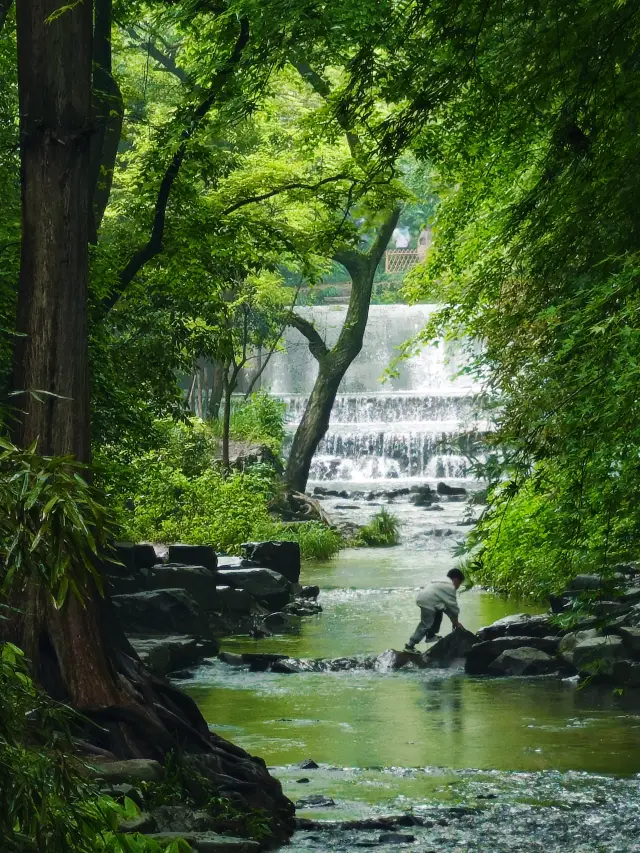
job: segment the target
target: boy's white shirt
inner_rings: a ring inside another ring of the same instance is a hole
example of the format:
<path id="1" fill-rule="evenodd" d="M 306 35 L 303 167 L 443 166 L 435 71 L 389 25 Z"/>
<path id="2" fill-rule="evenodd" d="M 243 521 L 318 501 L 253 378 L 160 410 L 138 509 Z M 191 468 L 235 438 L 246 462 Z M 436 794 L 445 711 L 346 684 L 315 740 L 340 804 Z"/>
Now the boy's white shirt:
<path id="1" fill-rule="evenodd" d="M 458 617 L 459 613 L 459 606 L 457 600 L 457 591 L 450 578 L 443 581 L 436 581 L 432 582 L 426 587 L 420 590 L 416 599 L 418 606 L 425 609 L 436 611 L 444 611 L 448 617 L 454 619 Z"/>

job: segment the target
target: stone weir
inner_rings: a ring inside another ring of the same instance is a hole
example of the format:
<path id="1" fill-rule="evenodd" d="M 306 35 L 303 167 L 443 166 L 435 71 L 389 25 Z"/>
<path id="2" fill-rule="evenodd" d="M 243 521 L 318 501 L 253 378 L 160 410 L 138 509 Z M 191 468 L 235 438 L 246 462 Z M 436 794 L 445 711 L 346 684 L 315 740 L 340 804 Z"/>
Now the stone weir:
<path id="1" fill-rule="evenodd" d="M 463 478 L 467 476 L 468 459 L 465 453 L 471 438 L 462 434 L 470 422 L 472 399 L 470 395 L 406 393 L 346 394 L 338 396 L 331 416 L 330 427 L 319 447 L 311 467 L 311 479 L 315 481 L 336 480 L 376 481 L 390 479 Z M 307 400 L 305 395 L 290 395 L 282 397 L 286 405 L 286 426 L 285 453 L 289 448 Z"/>
<path id="2" fill-rule="evenodd" d="M 436 308 L 432 305 L 404 306 L 372 306 L 362 350 L 345 375 L 331 415 L 330 427 L 316 454 L 311 470 L 311 480 L 380 480 L 400 478 L 464 478 L 467 473 L 466 441 L 460 437 L 480 426 L 471 420 L 475 385 L 462 370 L 469 357 L 468 346 L 443 341 L 400 363 L 393 375 L 381 380 L 403 343 L 423 329 Z M 289 329 L 285 343 L 286 351 L 275 354 L 264 373 L 264 385 L 285 402 L 287 431 L 285 450 L 289 447 L 317 375 L 317 364 L 309 352 L 305 341 L 295 329 Z M 329 345 L 334 343 L 345 320 L 345 306 L 324 306 L 298 310 L 312 321 Z"/>

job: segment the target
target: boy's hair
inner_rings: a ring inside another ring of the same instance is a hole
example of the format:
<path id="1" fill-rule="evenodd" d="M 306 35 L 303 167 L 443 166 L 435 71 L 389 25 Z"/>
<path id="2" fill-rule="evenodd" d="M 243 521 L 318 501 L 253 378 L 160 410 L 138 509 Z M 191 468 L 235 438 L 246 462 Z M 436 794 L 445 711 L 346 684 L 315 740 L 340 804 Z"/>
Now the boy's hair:
<path id="1" fill-rule="evenodd" d="M 452 580 L 458 579 L 460 583 L 464 582 L 465 578 L 464 574 L 461 570 L 457 568 L 453 568 L 447 573 L 447 577 Z"/>

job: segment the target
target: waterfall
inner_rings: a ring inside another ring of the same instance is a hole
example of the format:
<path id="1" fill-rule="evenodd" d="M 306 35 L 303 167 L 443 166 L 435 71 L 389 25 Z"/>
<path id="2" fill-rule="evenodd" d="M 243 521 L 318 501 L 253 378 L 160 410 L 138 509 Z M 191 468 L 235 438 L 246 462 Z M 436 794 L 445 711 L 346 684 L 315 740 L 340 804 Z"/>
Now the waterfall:
<path id="1" fill-rule="evenodd" d="M 381 378 L 403 342 L 423 329 L 436 306 L 372 305 L 362 351 L 345 375 L 331 415 L 330 427 L 313 460 L 311 480 L 346 480 L 361 481 L 395 479 L 463 478 L 466 474 L 467 459 L 453 443 L 469 428 L 475 387 L 471 378 L 459 372 L 466 362 L 462 346 L 449 342 L 439 342 L 438 347 L 426 347 L 416 356 L 401 363 L 395 375 L 383 383 Z M 309 352 L 305 339 L 295 329 L 289 329 L 285 342 L 285 351 L 275 354 L 265 372 L 264 385 L 286 403 L 287 440 L 285 450 L 289 447 L 317 374 L 317 364 Z M 333 305 L 299 309 L 300 313 L 312 320 L 330 347 L 335 342 L 346 317 L 346 305 Z"/>

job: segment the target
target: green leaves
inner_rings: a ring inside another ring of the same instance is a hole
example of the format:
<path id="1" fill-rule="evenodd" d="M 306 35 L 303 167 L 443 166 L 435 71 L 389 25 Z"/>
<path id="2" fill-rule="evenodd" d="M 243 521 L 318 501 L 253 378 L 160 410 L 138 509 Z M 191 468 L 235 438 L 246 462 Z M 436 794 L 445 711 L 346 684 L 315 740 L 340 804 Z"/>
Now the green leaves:
<path id="1" fill-rule="evenodd" d="M 35 444 L 25 450 L 17 448 L 4 438 L 0 438 L 0 589 L 4 597 L 34 582 L 45 587 L 57 607 L 62 607 L 70 591 L 82 602 L 91 582 L 101 591 L 100 561 L 105 554 L 108 541 L 114 537 L 113 524 L 96 491 L 82 476 L 85 469 L 70 457 L 42 457 L 37 454 Z"/>

